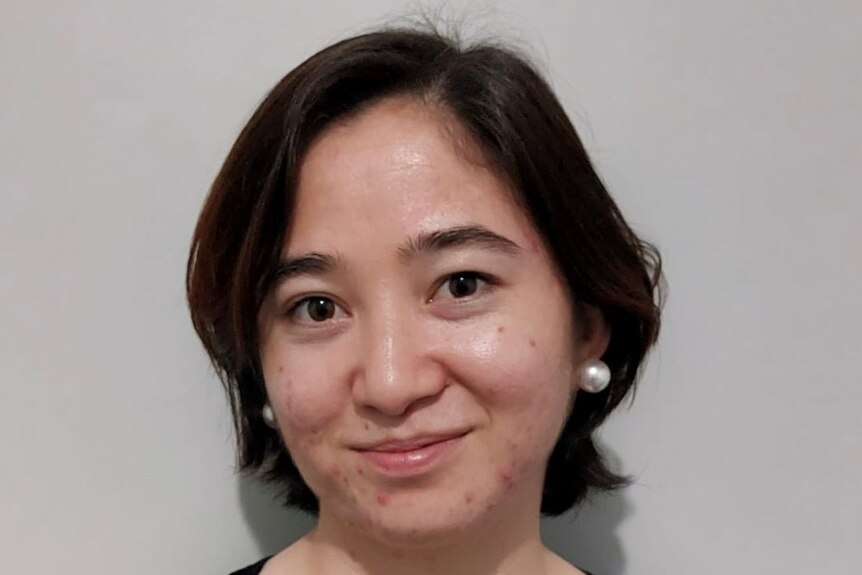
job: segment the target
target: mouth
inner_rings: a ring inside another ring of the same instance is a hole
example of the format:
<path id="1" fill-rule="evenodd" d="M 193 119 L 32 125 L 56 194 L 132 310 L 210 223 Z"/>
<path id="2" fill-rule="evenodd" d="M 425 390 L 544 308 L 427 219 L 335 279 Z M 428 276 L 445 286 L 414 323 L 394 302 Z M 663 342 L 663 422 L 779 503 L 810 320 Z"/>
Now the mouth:
<path id="1" fill-rule="evenodd" d="M 427 473 L 442 463 L 462 442 L 464 437 L 468 435 L 469 431 L 453 433 L 426 435 L 400 440 L 383 441 L 366 448 L 356 449 L 360 456 L 373 466 L 377 471 L 387 476 L 406 477 Z"/>

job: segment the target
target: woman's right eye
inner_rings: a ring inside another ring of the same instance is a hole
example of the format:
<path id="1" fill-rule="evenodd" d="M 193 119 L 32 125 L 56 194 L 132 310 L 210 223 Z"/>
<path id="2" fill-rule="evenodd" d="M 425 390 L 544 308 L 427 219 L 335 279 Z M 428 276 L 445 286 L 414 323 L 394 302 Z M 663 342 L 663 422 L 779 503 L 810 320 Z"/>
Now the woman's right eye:
<path id="1" fill-rule="evenodd" d="M 310 296 L 300 300 L 290 308 L 288 315 L 294 320 L 300 323 L 322 323 L 342 316 L 344 312 L 332 299 L 324 296 Z"/>

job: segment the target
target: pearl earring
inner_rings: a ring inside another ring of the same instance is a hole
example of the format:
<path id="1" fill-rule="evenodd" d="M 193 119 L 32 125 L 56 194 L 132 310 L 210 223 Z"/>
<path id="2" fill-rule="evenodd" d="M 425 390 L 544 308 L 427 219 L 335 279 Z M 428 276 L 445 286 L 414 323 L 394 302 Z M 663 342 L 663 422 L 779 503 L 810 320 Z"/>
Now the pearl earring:
<path id="1" fill-rule="evenodd" d="M 580 387 L 583 391 L 591 393 L 597 393 L 603 391 L 609 384 L 611 377 L 611 372 L 607 364 L 600 360 L 594 360 L 586 363 L 582 366 Z"/>
<path id="2" fill-rule="evenodd" d="M 264 421 L 270 428 L 277 429 L 277 425 L 274 414 L 272 408 L 269 403 L 265 403 L 261 411 L 261 416 Z"/>

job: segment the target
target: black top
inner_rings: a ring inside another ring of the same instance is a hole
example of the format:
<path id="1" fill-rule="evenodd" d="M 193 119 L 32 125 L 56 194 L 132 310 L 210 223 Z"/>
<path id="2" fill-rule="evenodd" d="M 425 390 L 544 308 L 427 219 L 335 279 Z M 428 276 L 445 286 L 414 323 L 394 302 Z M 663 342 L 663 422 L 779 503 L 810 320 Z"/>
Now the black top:
<path id="1" fill-rule="evenodd" d="M 265 562 L 271 557 L 265 557 L 265 558 L 256 563 L 234 572 L 230 575 L 258 575 L 261 571 Z"/>
<path id="2" fill-rule="evenodd" d="M 265 562 L 271 557 L 267 557 L 254 564 L 234 572 L 230 575 L 258 575 L 261 571 Z M 591 575 L 589 572 L 582 570 L 587 575 Z"/>

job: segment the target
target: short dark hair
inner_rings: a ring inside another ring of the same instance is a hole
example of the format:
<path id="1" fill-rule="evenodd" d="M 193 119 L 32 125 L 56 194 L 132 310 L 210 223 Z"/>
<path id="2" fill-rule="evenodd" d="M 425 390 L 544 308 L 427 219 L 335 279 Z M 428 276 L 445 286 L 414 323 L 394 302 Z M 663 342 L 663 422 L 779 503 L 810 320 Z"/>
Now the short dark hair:
<path id="1" fill-rule="evenodd" d="M 545 515 L 559 515 L 581 501 L 590 490 L 610 490 L 626 485 L 630 480 L 609 470 L 590 436 L 634 386 L 643 359 L 658 335 L 661 303 L 661 267 L 658 252 L 635 235 L 598 177 L 576 132 L 555 95 L 528 60 L 511 49 L 490 42 L 468 46 L 435 31 L 400 28 L 377 31 L 343 40 L 318 52 L 286 75 L 268 94 L 240 134 L 214 182 L 195 229 L 188 263 L 186 285 L 193 323 L 228 393 L 235 426 L 240 470 L 258 472 L 286 487 L 287 503 L 314 514 L 318 511 L 318 499 L 304 482 L 277 432 L 266 425 L 260 415 L 266 399 L 258 353 L 257 315 L 277 263 L 293 205 L 298 172 L 309 145 L 325 127 L 389 96 L 411 97 L 443 109 L 463 127 L 500 176 L 507 181 L 544 240 L 568 284 L 575 306 L 592 306 L 601 311 L 612 333 L 603 359 L 613 371 L 610 385 L 598 394 L 579 394 L 551 455 L 547 469 L 541 509 Z"/>

